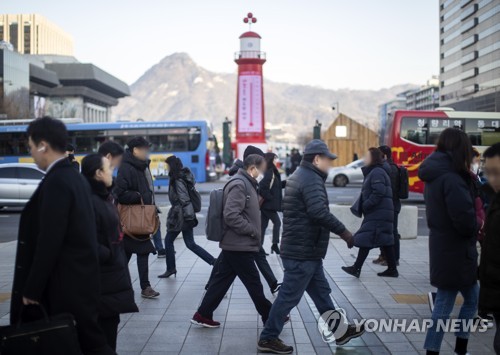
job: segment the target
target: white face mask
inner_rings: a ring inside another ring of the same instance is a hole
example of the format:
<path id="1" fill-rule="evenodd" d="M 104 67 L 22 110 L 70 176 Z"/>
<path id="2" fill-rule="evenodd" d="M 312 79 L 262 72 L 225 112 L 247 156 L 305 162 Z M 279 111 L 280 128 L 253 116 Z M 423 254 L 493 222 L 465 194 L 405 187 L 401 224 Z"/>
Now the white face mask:
<path id="1" fill-rule="evenodd" d="M 477 174 L 479 171 L 479 164 L 477 163 L 473 163 L 471 166 L 471 171 L 475 174 Z"/>
<path id="2" fill-rule="evenodd" d="M 260 182 L 264 177 L 264 175 L 263 174 L 259 172 L 259 174 L 256 178 L 257 182 L 261 183 Z"/>

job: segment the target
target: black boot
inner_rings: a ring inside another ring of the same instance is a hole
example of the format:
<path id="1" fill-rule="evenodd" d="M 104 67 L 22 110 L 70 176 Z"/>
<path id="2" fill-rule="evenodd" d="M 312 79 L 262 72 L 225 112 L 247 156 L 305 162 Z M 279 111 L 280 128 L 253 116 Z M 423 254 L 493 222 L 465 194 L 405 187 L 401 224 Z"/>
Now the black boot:
<path id="1" fill-rule="evenodd" d="M 271 254 L 276 253 L 278 255 L 280 254 L 280 250 L 277 244 L 272 244 L 271 250 Z"/>
<path id="2" fill-rule="evenodd" d="M 354 266 L 354 265 L 352 266 L 344 266 L 343 265 L 342 270 L 351 275 L 356 277 L 357 278 L 361 277 L 360 276 L 361 269 Z"/>
<path id="3" fill-rule="evenodd" d="M 389 268 L 384 271 L 376 274 L 379 276 L 384 277 L 392 277 L 396 278 L 400 275 L 399 274 L 397 270 L 398 269 L 393 269 Z"/>
<path id="4" fill-rule="evenodd" d="M 172 275 L 176 276 L 177 271 L 174 269 L 175 270 L 167 271 L 164 273 L 160 275 L 158 275 L 158 278 L 168 278 Z"/>

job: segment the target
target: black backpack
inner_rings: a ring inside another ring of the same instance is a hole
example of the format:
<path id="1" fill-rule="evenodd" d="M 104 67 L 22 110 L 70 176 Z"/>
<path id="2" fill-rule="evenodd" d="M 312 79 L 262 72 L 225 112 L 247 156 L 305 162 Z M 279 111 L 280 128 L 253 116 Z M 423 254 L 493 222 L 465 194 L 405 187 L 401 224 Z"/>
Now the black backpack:
<path id="1" fill-rule="evenodd" d="M 247 198 L 247 202 L 249 198 L 248 192 L 247 185 L 244 178 L 235 176 L 225 184 L 224 188 L 215 189 L 211 191 L 210 196 L 209 205 L 207 213 L 205 229 L 207 240 L 219 242 L 222 240 L 224 229 L 224 219 L 223 215 L 224 205 L 224 192 L 226 187 L 233 181 L 237 179 L 244 181 L 246 190 Z"/>
<path id="2" fill-rule="evenodd" d="M 399 199 L 408 199 L 409 195 L 409 177 L 407 168 L 402 165 L 398 167 L 399 173 L 399 184 L 398 195 Z"/>
<path id="3" fill-rule="evenodd" d="M 190 200 L 195 212 L 200 212 L 202 207 L 202 201 L 200 193 L 197 190 L 194 184 L 188 183 L 187 186 Z"/>

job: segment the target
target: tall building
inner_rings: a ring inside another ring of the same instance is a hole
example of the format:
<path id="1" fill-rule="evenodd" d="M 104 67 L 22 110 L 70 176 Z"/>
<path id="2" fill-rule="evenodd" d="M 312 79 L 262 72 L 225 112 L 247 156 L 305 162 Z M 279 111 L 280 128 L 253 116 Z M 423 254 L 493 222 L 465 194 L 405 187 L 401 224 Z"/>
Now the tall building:
<path id="1" fill-rule="evenodd" d="M 412 91 L 406 91 L 399 94 L 392 100 L 380 105 L 378 110 L 379 122 L 379 143 L 383 144 L 385 140 L 386 131 L 386 127 L 388 119 L 388 115 L 392 112 L 396 110 L 402 110 L 406 109 L 406 94 Z"/>
<path id="2" fill-rule="evenodd" d="M 425 85 L 418 89 L 406 93 L 406 109 L 411 110 L 429 110 L 431 111 L 438 107 L 439 107 L 439 79 L 434 75 Z"/>
<path id="3" fill-rule="evenodd" d="M 439 0 L 440 24 L 440 106 L 452 107 L 462 111 L 500 111 L 500 0 Z"/>
<path id="4" fill-rule="evenodd" d="M 0 41 L 5 41 L 11 43 L 15 51 L 24 54 L 41 54 L 64 55 L 73 56 L 73 40 L 71 36 L 39 14 L 4 14 L 0 16 Z"/>

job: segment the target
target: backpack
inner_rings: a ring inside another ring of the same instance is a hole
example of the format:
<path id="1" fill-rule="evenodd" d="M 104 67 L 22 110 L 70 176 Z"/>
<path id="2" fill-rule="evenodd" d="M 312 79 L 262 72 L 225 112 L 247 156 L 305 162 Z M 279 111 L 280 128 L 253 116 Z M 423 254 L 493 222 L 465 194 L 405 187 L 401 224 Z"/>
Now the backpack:
<path id="1" fill-rule="evenodd" d="M 409 177 L 407 168 L 403 166 L 399 166 L 398 168 L 399 172 L 399 182 L 398 195 L 399 199 L 408 199 L 409 195 Z"/>
<path id="2" fill-rule="evenodd" d="M 202 207 L 202 201 L 200 193 L 197 190 L 194 184 L 188 183 L 187 186 L 190 200 L 195 212 L 200 212 Z"/>
<path id="3" fill-rule="evenodd" d="M 243 178 L 238 177 L 234 177 L 230 180 L 229 180 L 223 188 L 216 189 L 211 191 L 209 199 L 209 205 L 207 213 L 205 229 L 206 236 L 208 240 L 213 241 L 219 242 L 222 240 L 224 229 L 224 219 L 223 215 L 224 205 L 224 192 L 226 187 L 233 181 L 237 179 L 244 181 L 246 190 L 247 198 L 247 202 L 249 198 L 248 192 L 247 185 Z"/>

